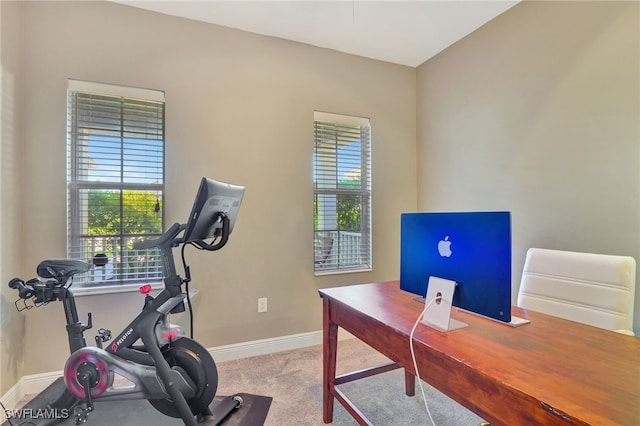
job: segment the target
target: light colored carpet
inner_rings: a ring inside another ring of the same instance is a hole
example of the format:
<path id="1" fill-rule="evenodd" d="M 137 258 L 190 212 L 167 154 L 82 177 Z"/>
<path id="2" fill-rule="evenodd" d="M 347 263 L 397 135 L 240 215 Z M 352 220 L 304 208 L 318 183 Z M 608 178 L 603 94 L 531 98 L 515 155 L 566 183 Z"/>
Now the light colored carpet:
<path id="1" fill-rule="evenodd" d="M 265 426 L 305 426 L 324 425 L 322 418 L 322 345 L 217 363 L 219 382 L 217 395 L 232 395 L 238 393 L 249 393 L 273 397 Z M 404 392 L 404 370 L 398 369 L 393 371 L 344 384 L 339 387 L 356 405 L 361 412 L 376 426 L 398 426 L 431 425 L 421 395 L 420 389 L 416 384 L 416 395 L 408 398 Z M 432 416 L 437 426 L 477 426 L 482 419 L 423 382 L 425 391 Z M 337 375 L 387 363 L 387 359 L 357 339 L 339 340 L 338 348 Z M 358 424 L 336 400 L 334 407 L 334 426 L 353 426 Z M 22 402 L 28 402 L 33 395 L 28 395 Z"/>
<path id="2" fill-rule="evenodd" d="M 269 426 L 304 425 L 323 425 L 322 416 L 322 346 L 311 347 L 218 363 L 219 382 L 218 395 L 230 395 L 238 391 L 274 397 L 265 425 Z M 374 425 L 387 426 L 430 425 L 419 387 L 416 383 L 416 395 L 408 398 L 404 392 L 404 374 L 402 369 L 389 372 L 339 386 Z M 436 425 L 441 426 L 476 426 L 483 420 L 423 382 L 430 410 Z M 337 374 L 342 374 L 388 362 L 389 361 L 356 338 L 338 341 Z M 333 426 L 349 426 L 357 424 L 336 400 Z"/>

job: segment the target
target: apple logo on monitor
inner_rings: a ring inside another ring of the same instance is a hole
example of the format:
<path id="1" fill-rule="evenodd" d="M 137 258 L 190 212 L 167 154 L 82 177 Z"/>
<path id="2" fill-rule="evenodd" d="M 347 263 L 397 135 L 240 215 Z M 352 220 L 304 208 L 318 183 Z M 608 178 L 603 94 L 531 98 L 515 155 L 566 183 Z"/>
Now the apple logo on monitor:
<path id="1" fill-rule="evenodd" d="M 443 240 L 439 241 L 438 246 L 438 251 L 441 257 L 449 257 L 452 255 L 451 246 L 451 241 L 449 241 L 449 236 L 446 236 Z"/>

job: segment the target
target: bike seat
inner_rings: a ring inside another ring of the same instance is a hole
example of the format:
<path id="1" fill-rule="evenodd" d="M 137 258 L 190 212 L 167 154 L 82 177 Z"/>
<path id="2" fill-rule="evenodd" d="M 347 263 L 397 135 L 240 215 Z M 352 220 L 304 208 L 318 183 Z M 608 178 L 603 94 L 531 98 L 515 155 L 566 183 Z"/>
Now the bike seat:
<path id="1" fill-rule="evenodd" d="M 74 259 L 49 259 L 41 262 L 37 267 L 37 275 L 43 278 L 53 278 L 58 280 L 63 278 L 67 279 L 76 274 L 86 272 L 90 269 L 91 265 L 83 261 Z"/>

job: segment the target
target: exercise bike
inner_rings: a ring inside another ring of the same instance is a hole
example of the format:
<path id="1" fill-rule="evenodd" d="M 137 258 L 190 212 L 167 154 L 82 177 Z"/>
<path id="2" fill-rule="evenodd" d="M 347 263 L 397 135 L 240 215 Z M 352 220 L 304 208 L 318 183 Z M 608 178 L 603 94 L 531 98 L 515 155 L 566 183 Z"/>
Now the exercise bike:
<path id="1" fill-rule="evenodd" d="M 91 312 L 86 325 L 79 321 L 74 297 L 71 288 L 74 275 L 89 271 L 91 265 L 84 261 L 69 259 L 44 260 L 37 267 L 37 278 L 26 281 L 16 277 L 9 282 L 10 288 L 18 290 L 19 298 L 15 303 L 19 311 L 46 304 L 53 301 L 62 301 L 64 308 L 70 353 L 64 368 L 64 380 L 66 388 L 63 394 L 48 405 L 49 410 L 74 409 L 76 425 L 85 422 L 94 407 L 95 400 L 147 399 L 154 408 L 166 415 L 182 419 L 185 425 L 194 425 L 198 423 L 219 424 L 244 401 L 237 395 L 224 399 L 211 411 L 210 406 L 217 391 L 218 379 L 216 364 L 207 350 L 193 339 L 185 336 L 182 327 L 169 324 L 168 315 L 185 311 L 188 294 L 181 290 L 191 280 L 189 268 L 185 261 L 184 248 L 188 243 L 202 250 L 214 251 L 221 249 L 228 241 L 244 192 L 243 187 L 203 178 L 188 223 L 183 225 L 175 223 L 159 238 L 137 242 L 133 248 L 137 250 L 158 248 L 162 254 L 165 287 L 156 297 L 150 296 L 150 285 L 141 286 L 141 291 L 145 296 L 143 310 L 112 340 L 110 330 L 99 329 L 95 338 L 96 346 L 88 346 L 83 333 L 92 328 Z M 185 278 L 180 277 L 176 270 L 173 249 L 181 246 Z M 119 375 L 129 380 L 125 386 L 119 386 L 115 379 Z M 103 348 L 103 342 L 112 341 Z M 213 238 L 210 244 L 204 241 Z"/>

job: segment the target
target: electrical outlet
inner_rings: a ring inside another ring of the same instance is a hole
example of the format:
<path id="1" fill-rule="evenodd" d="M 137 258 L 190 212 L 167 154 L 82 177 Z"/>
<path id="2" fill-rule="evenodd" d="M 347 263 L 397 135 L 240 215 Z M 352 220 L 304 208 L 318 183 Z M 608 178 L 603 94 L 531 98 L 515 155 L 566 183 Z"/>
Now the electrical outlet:
<path id="1" fill-rule="evenodd" d="M 263 313 L 267 312 L 267 299 L 266 297 L 264 298 L 259 298 L 258 301 L 258 311 L 259 313 Z"/>

